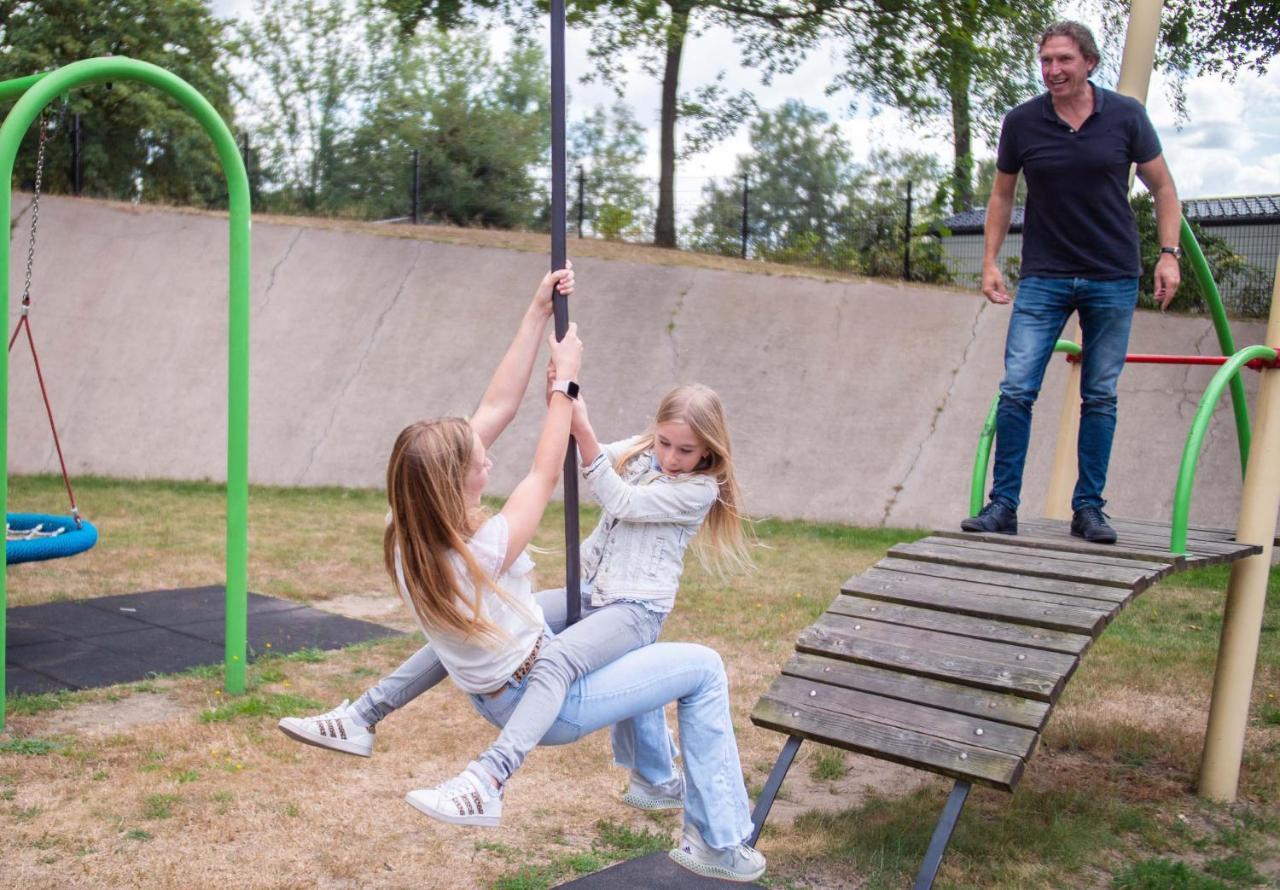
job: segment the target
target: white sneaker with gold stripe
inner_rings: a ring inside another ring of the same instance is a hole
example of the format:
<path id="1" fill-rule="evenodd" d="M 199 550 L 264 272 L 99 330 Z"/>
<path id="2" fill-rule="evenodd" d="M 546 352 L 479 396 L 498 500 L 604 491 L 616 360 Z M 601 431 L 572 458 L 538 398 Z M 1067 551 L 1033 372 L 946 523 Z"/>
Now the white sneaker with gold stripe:
<path id="1" fill-rule="evenodd" d="M 406 796 L 406 802 L 421 812 L 437 820 L 452 824 L 492 827 L 499 825 L 502 809 L 502 792 L 493 783 L 479 764 L 472 762 L 460 775 L 432 789 L 411 790 Z"/>
<path id="2" fill-rule="evenodd" d="M 345 701 L 328 713 L 305 717 L 288 717 L 279 721 L 278 728 L 289 737 L 307 744 L 364 757 L 371 757 L 375 736 L 372 727 L 367 727 L 356 721 L 348 711 L 349 701 Z"/>

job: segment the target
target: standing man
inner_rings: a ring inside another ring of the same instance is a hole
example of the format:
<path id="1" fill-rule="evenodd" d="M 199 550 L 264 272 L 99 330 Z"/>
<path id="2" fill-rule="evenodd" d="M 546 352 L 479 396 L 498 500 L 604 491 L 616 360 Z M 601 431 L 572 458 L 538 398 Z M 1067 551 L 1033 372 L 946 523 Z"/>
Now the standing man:
<path id="1" fill-rule="evenodd" d="M 989 502 L 978 515 L 961 521 L 963 531 L 1015 534 L 1023 470 L 1029 442 L 1032 412 L 1052 350 L 1072 311 L 1078 312 L 1083 335 L 1081 414 L 1078 442 L 1078 478 L 1072 500 L 1072 534 L 1096 543 L 1115 543 L 1116 535 L 1101 508 L 1116 420 L 1117 382 L 1124 365 L 1141 272 L 1137 226 L 1128 200 L 1130 164 L 1153 196 L 1161 249 L 1154 276 L 1154 295 L 1164 310 L 1180 286 L 1179 243 L 1181 208 L 1156 132 L 1140 102 L 1089 82 L 1100 58 L 1093 36 L 1086 26 L 1066 20 L 1048 26 L 1039 43 L 1040 68 L 1047 92 L 1014 108 L 1004 119 L 999 142 L 995 182 L 986 213 L 982 291 L 993 304 L 1013 304 L 1006 341 L 1004 378 L 1000 385 L 994 478 Z M 996 259 L 1009 227 L 1018 173 L 1022 171 L 1027 183 L 1022 259 L 1016 301 L 1008 292 Z"/>

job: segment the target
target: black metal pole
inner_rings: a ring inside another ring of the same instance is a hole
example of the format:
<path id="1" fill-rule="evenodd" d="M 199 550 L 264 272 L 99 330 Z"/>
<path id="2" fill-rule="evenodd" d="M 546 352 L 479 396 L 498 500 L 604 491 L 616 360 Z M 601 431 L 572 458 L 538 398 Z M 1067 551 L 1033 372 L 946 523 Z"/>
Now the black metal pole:
<path id="1" fill-rule="evenodd" d="M 911 250 L 912 228 L 912 181 L 908 180 L 906 184 L 906 209 L 904 235 L 904 255 L 903 278 L 909 281 L 911 277 Z"/>
<path id="2" fill-rule="evenodd" d="M 421 177 L 420 150 L 415 149 L 412 153 L 412 184 L 411 207 L 411 217 L 413 225 L 419 224 L 421 220 L 420 209 L 420 185 Z"/>
<path id="3" fill-rule="evenodd" d="M 743 173 L 742 196 L 741 246 L 741 256 L 744 260 L 748 258 L 749 201 L 749 174 Z"/>
<path id="4" fill-rule="evenodd" d="M 578 185 L 577 208 L 577 234 L 579 239 L 583 238 L 585 206 L 585 171 L 583 165 L 578 165 Z"/>
<path id="5" fill-rule="evenodd" d="M 565 28 L 565 0 L 552 0 L 550 9 L 551 45 L 552 177 L 551 214 L 551 270 L 564 268 L 566 260 L 566 155 Z M 566 552 L 566 592 L 567 624 L 576 623 L 580 616 L 580 572 L 578 476 L 576 443 L 571 435 L 564 463 L 563 482 Z M 567 332 L 569 320 L 567 298 L 554 291 L 553 307 L 556 338 L 561 340 Z"/>
<path id="6" fill-rule="evenodd" d="M 73 115 L 71 135 L 71 169 L 72 191 L 73 195 L 79 197 L 82 192 L 81 139 L 81 117 L 78 113 Z"/>
<path id="7" fill-rule="evenodd" d="M 251 151 L 248 133 L 246 132 L 241 134 L 241 153 L 249 188 L 250 202 L 252 205 L 253 193 L 253 185 L 251 161 Z"/>

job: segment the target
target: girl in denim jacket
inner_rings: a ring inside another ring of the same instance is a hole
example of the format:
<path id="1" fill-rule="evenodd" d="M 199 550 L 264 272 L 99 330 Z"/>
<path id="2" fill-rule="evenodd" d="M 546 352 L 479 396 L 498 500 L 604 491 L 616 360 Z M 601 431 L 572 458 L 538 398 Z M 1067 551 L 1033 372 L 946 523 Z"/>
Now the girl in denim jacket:
<path id="1" fill-rule="evenodd" d="M 602 507 L 601 519 L 582 547 L 582 609 L 580 622 L 566 628 L 564 588 L 545 590 L 536 595 L 553 635 L 543 642 L 521 682 L 526 691 L 496 742 L 475 761 L 501 788 L 556 719 L 569 687 L 578 679 L 632 651 L 655 642 L 675 600 L 687 548 L 692 544 L 702 561 L 715 568 L 750 563 L 739 507 L 741 499 L 733 465 L 731 443 L 722 402 L 712 389 L 696 384 L 677 387 L 662 399 L 651 427 L 644 434 L 602 447 L 597 440 L 582 397 L 574 403 L 572 431 L 578 442 L 585 480 Z M 362 756 L 371 756 L 376 723 L 448 676 L 432 647 L 428 644 L 352 704 L 346 702 L 327 714 L 281 720 L 280 729 L 299 741 Z M 624 802 L 645 809 L 681 808 L 683 788 L 678 771 L 666 764 L 659 771 L 634 768 Z M 476 821 L 459 815 L 450 795 L 421 791 L 414 805 L 433 817 L 461 824 Z M 620 761 L 634 745 L 627 730 L 614 733 L 614 747 Z M 554 373 L 548 368 L 548 402 Z"/>

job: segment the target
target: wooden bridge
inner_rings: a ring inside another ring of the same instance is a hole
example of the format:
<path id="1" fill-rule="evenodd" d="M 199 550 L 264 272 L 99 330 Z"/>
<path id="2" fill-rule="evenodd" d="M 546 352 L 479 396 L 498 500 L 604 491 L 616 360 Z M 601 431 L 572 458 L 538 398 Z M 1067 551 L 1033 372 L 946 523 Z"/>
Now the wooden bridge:
<path id="1" fill-rule="evenodd" d="M 848 581 L 820 619 L 800 634 L 793 657 L 754 708 L 752 722 L 790 736 L 756 805 L 754 843 L 802 740 L 807 739 L 949 776 L 956 780 L 915 883 L 917 888 L 931 887 L 970 788 L 974 783 L 1012 792 L 1027 766 L 1054 705 L 1089 647 L 1128 602 L 1161 578 L 1181 570 L 1237 560 L 1260 552 L 1260 547 L 1235 543 L 1232 531 L 1200 527 L 1189 529 L 1187 554 L 1169 553 L 1170 526 L 1151 521 L 1112 520 L 1120 538 L 1116 545 L 1095 545 L 1071 536 L 1067 522 L 1051 520 L 1020 521 L 1018 536 L 943 532 L 892 548 L 876 566 Z"/>

